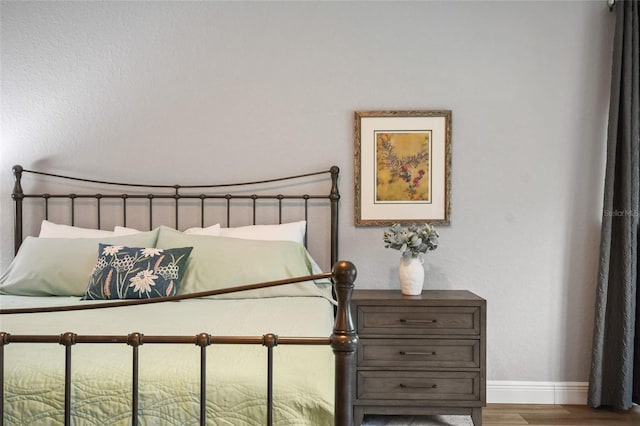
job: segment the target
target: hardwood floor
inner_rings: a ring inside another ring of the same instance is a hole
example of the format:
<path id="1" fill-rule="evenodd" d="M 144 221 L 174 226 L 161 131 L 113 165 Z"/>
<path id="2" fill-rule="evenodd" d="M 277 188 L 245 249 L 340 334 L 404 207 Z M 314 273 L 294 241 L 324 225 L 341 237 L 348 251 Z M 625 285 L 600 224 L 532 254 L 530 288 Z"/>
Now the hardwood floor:
<path id="1" fill-rule="evenodd" d="M 483 426 L 521 426 L 525 425 L 550 426 L 640 426 L 640 406 L 636 406 L 632 409 L 627 411 L 621 411 L 605 409 L 593 409 L 585 405 L 544 405 L 522 404 L 488 404 L 483 410 Z M 364 426 L 473 426 L 470 416 L 450 416 L 365 416 Z"/>
<path id="2" fill-rule="evenodd" d="M 635 406 L 627 411 L 622 411 L 607 409 L 593 409 L 585 405 L 542 405 L 500 404 L 488 404 L 483 410 L 483 426 L 513 426 L 526 425 L 549 426 L 564 426 L 568 425 L 577 426 L 640 426 L 640 406 Z"/>

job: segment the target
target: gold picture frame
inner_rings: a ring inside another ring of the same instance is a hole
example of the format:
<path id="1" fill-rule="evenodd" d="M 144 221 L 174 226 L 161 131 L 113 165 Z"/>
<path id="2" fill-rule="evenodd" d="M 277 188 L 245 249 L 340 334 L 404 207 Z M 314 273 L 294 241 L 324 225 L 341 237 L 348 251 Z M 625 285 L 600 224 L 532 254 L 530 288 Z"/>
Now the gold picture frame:
<path id="1" fill-rule="evenodd" d="M 384 110 L 380 111 L 356 111 L 354 128 L 355 226 L 388 226 L 394 223 L 404 223 L 427 222 L 438 225 L 450 225 L 451 126 L 452 112 L 448 110 L 416 110 L 394 111 Z"/>

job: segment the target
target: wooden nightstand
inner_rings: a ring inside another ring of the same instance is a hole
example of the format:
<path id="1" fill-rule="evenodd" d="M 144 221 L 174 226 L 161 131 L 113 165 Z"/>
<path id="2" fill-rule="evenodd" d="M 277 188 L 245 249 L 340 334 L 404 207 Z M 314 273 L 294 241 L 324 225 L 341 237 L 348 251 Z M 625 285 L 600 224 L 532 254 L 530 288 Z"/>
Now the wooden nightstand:
<path id="1" fill-rule="evenodd" d="M 482 425 L 482 408 L 486 403 L 486 301 L 469 291 L 445 290 L 426 290 L 419 296 L 403 296 L 400 291 L 388 290 L 354 290 L 352 300 L 352 310 L 359 339 L 354 384 L 354 417 L 356 426 L 360 425 L 365 414 L 400 415 L 433 415 L 438 414 L 471 415 L 475 426 Z"/>

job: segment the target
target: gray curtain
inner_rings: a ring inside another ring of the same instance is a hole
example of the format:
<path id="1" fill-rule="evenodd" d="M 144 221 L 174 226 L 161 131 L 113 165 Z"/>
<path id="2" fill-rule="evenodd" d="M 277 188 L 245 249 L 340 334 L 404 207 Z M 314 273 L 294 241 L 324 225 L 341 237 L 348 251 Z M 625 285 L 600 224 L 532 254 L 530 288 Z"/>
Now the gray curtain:
<path id="1" fill-rule="evenodd" d="M 607 406 L 628 410 L 634 402 L 640 404 L 640 302 L 640 292 L 638 288 L 639 239 L 638 227 L 640 216 L 639 156 L 640 134 L 640 80 L 639 76 L 640 46 L 639 38 L 640 14 L 638 0 L 618 1 L 615 5 L 616 20 L 613 53 L 610 108 L 609 113 L 604 203 L 601 236 L 599 273 L 596 297 L 595 322 L 588 404 L 593 407 Z"/>

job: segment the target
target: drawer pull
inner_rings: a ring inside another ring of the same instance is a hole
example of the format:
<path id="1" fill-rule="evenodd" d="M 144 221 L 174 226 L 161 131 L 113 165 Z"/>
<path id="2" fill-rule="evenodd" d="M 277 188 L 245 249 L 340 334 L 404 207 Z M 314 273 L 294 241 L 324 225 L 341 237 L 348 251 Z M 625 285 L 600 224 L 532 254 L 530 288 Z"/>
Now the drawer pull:
<path id="1" fill-rule="evenodd" d="M 437 323 L 437 319 L 428 319 L 424 320 L 416 319 L 415 320 L 409 319 L 400 319 L 400 322 L 404 324 L 428 324 Z"/>
<path id="2" fill-rule="evenodd" d="M 405 356 L 435 356 L 436 354 L 436 352 L 413 352 L 399 351 L 399 354 Z"/>
<path id="3" fill-rule="evenodd" d="M 435 389 L 437 388 L 437 384 L 427 385 L 406 385 L 401 383 L 399 386 L 400 388 L 413 389 Z"/>

